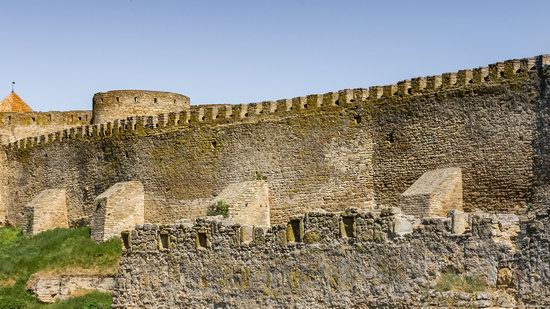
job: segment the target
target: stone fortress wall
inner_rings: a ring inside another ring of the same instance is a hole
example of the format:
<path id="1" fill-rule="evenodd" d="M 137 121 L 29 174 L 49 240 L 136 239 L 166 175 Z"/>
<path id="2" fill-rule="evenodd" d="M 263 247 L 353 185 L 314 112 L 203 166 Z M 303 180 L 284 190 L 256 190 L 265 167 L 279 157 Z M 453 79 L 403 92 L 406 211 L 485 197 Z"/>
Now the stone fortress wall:
<path id="1" fill-rule="evenodd" d="M 140 116 L 68 129 L 60 132 L 24 139 L 7 145 L 5 167 L 9 176 L 3 189 L 5 221 L 17 224 L 22 221 L 22 207 L 45 188 L 66 188 L 71 224 L 89 222 L 94 198 L 116 182 L 139 180 L 145 185 L 145 222 L 172 223 L 181 218 L 195 218 L 207 214 L 197 201 L 214 197 L 230 184 L 253 180 L 259 172 L 269 185 L 272 224 L 285 222 L 290 216 L 317 208 L 338 211 L 349 206 L 367 208 L 399 205 L 400 195 L 427 170 L 449 167 L 462 168 L 465 210 L 509 211 L 516 212 L 523 210 L 532 202 L 542 203 L 543 199 L 534 200 L 534 192 L 544 191 L 547 161 L 535 158 L 547 140 L 544 107 L 548 105 L 546 89 L 548 56 L 508 61 L 482 68 L 405 81 L 392 85 L 349 90 L 297 98 L 240 105 L 191 106 L 189 110 L 156 116 Z"/>
<path id="2" fill-rule="evenodd" d="M 550 283 L 547 247 L 549 243 L 548 212 L 540 212 L 536 218 L 523 222 L 513 215 L 467 214 L 468 220 L 459 220 L 454 216 L 416 220 L 413 227 L 404 230 L 397 226 L 403 216 L 398 209 L 392 208 L 374 212 L 366 212 L 350 209 L 340 213 L 312 212 L 291 218 L 288 224 L 273 226 L 266 230 L 255 228 L 249 236 L 241 225 L 226 225 L 214 220 L 199 219 L 194 224 L 186 223 L 171 225 L 141 225 L 131 232 L 123 233 L 125 248 L 116 280 L 113 308 L 143 307 L 198 308 L 404 308 L 410 307 L 511 308 L 549 305 Z M 467 278 L 479 284 L 476 291 L 445 291 L 443 286 L 449 276 Z"/>
<path id="3" fill-rule="evenodd" d="M 120 233 L 125 249 L 115 283 L 114 308 L 161 306 L 199 308 L 314 307 L 430 306 L 487 307 L 548 306 L 550 280 L 547 248 L 549 244 L 550 163 L 548 159 L 550 116 L 550 55 L 492 64 L 488 67 L 404 81 L 395 85 L 346 90 L 319 95 L 241 105 L 179 106 L 177 112 L 170 110 L 174 101 L 157 101 L 171 113 L 152 116 L 124 107 L 141 100 L 131 91 L 122 101 L 118 91 L 94 97 L 121 118 L 104 123 L 96 118 L 89 124 L 25 138 L 5 145 L 0 160 L 0 224 L 25 224 L 34 228 L 40 221 L 36 214 L 52 212 L 47 192 L 64 192 L 58 207 L 68 218 L 54 224 L 92 225 L 92 233 L 99 241 Z M 448 275 L 481 285 L 479 291 L 444 291 L 439 287 Z M 224 199 L 233 201 L 234 217 L 205 218 L 208 206 Z M 258 216 L 252 223 L 239 219 L 243 212 L 254 210 Z"/>
<path id="4" fill-rule="evenodd" d="M 0 139 L 3 144 L 12 142 L 29 137 L 38 136 L 74 127 L 91 124 L 92 115 L 92 111 L 74 111 L 54 112 L 29 112 L 25 113 L 9 112 L 0 112 Z"/>

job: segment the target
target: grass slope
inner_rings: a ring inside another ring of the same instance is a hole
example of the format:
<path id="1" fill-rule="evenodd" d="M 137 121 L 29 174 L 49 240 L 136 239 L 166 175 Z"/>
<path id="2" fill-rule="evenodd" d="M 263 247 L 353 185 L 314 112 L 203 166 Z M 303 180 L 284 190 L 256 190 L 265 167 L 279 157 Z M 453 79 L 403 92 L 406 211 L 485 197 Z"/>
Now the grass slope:
<path id="1" fill-rule="evenodd" d="M 23 236 L 19 228 L 0 228 L 0 308 L 110 308 L 111 300 L 109 294 L 93 292 L 87 295 L 51 305 L 43 305 L 38 303 L 34 296 L 27 292 L 25 286 L 28 279 L 33 273 L 42 272 L 65 273 L 84 272 L 92 274 L 113 274 L 118 266 L 121 250 L 120 240 L 116 239 L 99 244 L 89 239 L 89 228 L 69 229 L 58 229 L 47 231 L 31 237 Z"/>

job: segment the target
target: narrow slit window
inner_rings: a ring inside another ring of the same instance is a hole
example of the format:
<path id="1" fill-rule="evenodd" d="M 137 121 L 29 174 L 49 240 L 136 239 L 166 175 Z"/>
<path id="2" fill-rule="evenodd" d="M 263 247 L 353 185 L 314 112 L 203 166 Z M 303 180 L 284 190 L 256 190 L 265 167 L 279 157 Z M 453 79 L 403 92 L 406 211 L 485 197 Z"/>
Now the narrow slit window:
<path id="1" fill-rule="evenodd" d="M 207 248 L 207 234 L 204 232 L 200 232 L 198 233 L 197 234 L 197 246 L 200 248 Z"/>
<path id="2" fill-rule="evenodd" d="M 342 233 L 343 231 L 343 236 L 349 238 L 355 237 L 355 218 L 353 217 L 342 217 L 342 222 L 343 226 Z"/>
<path id="3" fill-rule="evenodd" d="M 301 220 L 292 220 L 288 223 L 287 228 L 287 241 L 290 242 L 302 242 L 301 227 Z"/>
<path id="4" fill-rule="evenodd" d="M 122 235 L 123 244 L 125 249 L 130 249 L 130 241 L 129 237 L 130 237 L 128 232 L 123 232 Z"/>
<path id="5" fill-rule="evenodd" d="M 160 244 L 162 249 L 169 249 L 170 245 L 169 235 L 167 234 L 160 234 Z"/>

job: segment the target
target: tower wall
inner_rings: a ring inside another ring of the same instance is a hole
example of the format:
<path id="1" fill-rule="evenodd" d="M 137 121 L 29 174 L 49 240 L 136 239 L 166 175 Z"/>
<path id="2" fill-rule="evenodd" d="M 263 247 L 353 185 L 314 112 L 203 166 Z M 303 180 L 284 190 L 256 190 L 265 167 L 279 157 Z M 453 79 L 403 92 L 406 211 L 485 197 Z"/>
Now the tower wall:
<path id="1" fill-rule="evenodd" d="M 93 98 L 93 116 L 92 123 L 97 124 L 104 123 L 128 117 L 147 115 L 155 115 L 165 113 L 185 111 L 190 108 L 190 98 L 180 94 L 168 92 L 137 90 L 116 90 L 103 93 L 96 93 Z"/>

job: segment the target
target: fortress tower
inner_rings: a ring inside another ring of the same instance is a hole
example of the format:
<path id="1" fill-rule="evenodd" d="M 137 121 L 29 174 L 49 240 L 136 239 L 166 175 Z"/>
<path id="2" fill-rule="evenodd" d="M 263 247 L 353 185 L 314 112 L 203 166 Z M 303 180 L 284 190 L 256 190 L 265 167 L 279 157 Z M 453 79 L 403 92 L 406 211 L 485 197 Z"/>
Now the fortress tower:
<path id="1" fill-rule="evenodd" d="M 165 113 L 178 112 L 190 109 L 190 101 L 189 97 L 177 93 L 141 90 L 116 90 L 103 93 L 96 93 L 93 98 L 93 113 L 92 124 L 99 124 L 134 116 L 155 115 Z"/>

